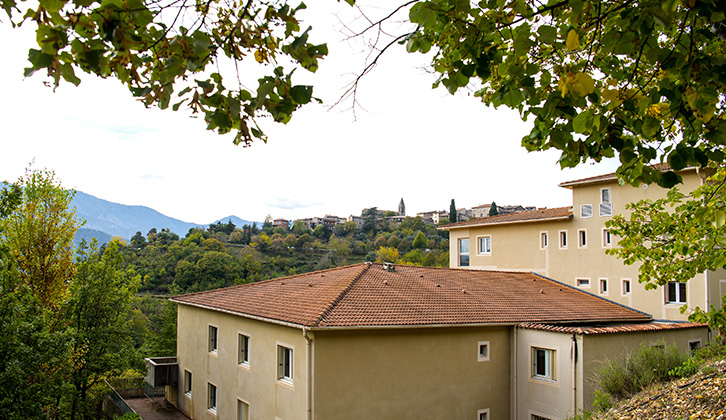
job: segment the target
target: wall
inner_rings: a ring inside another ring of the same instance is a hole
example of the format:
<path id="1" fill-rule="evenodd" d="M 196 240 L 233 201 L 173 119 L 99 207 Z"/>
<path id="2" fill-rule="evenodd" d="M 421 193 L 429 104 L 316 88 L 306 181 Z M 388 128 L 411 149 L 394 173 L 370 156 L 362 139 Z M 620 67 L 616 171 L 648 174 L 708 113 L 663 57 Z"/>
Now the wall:
<path id="1" fill-rule="evenodd" d="M 229 314 L 178 304 L 178 329 L 177 352 L 179 367 L 179 385 L 178 408 L 192 419 L 237 419 L 237 401 L 242 400 L 249 404 L 250 419 L 257 420 L 305 420 L 306 394 L 306 343 L 301 330 L 253 320 Z M 279 342 L 293 349 L 293 379 L 291 384 L 277 380 L 277 346 Z M 250 336 L 249 362 L 247 366 L 238 364 L 238 333 Z M 217 409 L 215 413 L 207 409 L 207 382 L 217 385 Z M 218 329 L 218 352 L 208 353 L 208 325 L 215 325 Z M 185 369 L 192 373 L 192 388 L 191 397 L 184 393 Z"/>
<path id="2" fill-rule="evenodd" d="M 327 331 L 316 331 L 314 337 L 314 412 L 316 420 L 333 420 L 426 418 L 436 420 L 471 420 L 477 418 L 477 410 L 490 409 L 490 419 L 509 419 L 510 399 L 510 327 L 454 327 L 447 328 Z M 478 361 L 477 345 L 481 341 L 489 341 L 489 361 Z"/>

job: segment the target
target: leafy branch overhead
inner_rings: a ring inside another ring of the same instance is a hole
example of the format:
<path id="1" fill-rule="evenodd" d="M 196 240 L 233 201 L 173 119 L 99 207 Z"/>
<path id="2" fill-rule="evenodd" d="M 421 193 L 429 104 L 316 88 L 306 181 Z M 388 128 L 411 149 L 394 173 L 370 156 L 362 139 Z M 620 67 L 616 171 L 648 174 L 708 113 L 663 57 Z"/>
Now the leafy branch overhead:
<path id="1" fill-rule="evenodd" d="M 314 45 L 308 41 L 310 28 L 302 30 L 295 15 L 306 6 L 302 4 L 295 8 L 278 1 L 202 1 L 176 0 L 156 1 L 134 0 L 104 0 L 97 2 L 82 0 L 41 0 L 37 3 L 20 0 L 0 0 L 1 5 L 14 25 L 35 23 L 38 48 L 29 51 L 30 67 L 25 70 L 26 77 L 40 70 L 45 70 L 56 87 L 63 80 L 77 85 L 81 82 L 76 72 L 81 71 L 99 76 L 116 78 L 147 106 L 156 105 L 163 109 L 170 107 L 176 110 L 183 106 L 203 115 L 208 129 L 223 133 L 235 132 L 234 142 L 247 145 L 255 139 L 267 140 L 255 120 L 261 116 L 271 116 L 275 121 L 286 123 L 297 108 L 313 99 L 311 86 L 295 85 L 292 77 L 295 68 L 301 67 L 314 73 L 318 66 L 318 60 L 328 53 L 326 44 Z M 241 80 L 239 66 L 248 62 L 264 69 L 264 74 L 256 80 L 256 88 L 246 88 L 246 84 L 254 84 L 254 79 Z M 224 66 L 234 66 L 237 70 L 237 80 L 230 84 L 222 75 Z"/>
<path id="2" fill-rule="evenodd" d="M 434 86 L 443 85 L 452 93 L 472 83 L 480 87 L 475 93 L 488 105 L 509 107 L 518 110 L 523 118 L 534 121 L 533 130 L 521 141 L 528 150 L 561 150 L 561 167 L 573 167 L 585 161 L 620 156 L 619 176 L 631 184 L 658 182 L 661 186 L 670 187 L 681 181 L 673 171 L 662 173 L 647 165 L 656 158 L 666 161 L 675 172 L 688 166 L 706 166 L 710 163 L 722 164 L 725 160 L 726 124 L 724 113 L 726 87 L 725 24 L 726 0 L 613 1 L 529 1 L 485 0 L 475 3 L 463 0 L 430 0 L 417 2 L 410 8 L 410 20 L 419 27 L 407 40 L 407 51 L 433 52 L 433 68 L 440 76 Z"/>

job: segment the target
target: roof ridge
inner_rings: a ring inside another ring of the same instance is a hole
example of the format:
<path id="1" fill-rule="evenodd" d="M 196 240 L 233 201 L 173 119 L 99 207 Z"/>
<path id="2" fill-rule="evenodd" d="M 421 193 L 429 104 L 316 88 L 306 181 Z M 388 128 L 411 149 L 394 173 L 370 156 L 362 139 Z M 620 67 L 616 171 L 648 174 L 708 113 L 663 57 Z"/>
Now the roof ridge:
<path id="1" fill-rule="evenodd" d="M 251 287 L 272 282 L 300 278 L 298 277 L 310 276 L 319 273 L 323 273 L 333 271 L 337 271 L 354 267 L 359 265 L 363 265 L 365 263 L 356 263 L 327 269 L 319 270 L 291 275 L 278 277 L 246 283 L 228 286 L 220 288 L 204 290 L 190 293 L 186 293 L 175 295 L 170 297 L 172 300 L 179 297 L 196 296 L 215 292 L 226 289 L 233 289 L 243 287 Z"/>
<path id="2" fill-rule="evenodd" d="M 327 316 L 338 304 L 342 299 L 350 290 L 353 286 L 370 268 L 372 264 L 363 263 L 363 268 L 357 275 L 353 277 L 346 287 L 328 304 L 310 324 L 309 326 L 314 327 L 318 326 L 325 316 Z"/>

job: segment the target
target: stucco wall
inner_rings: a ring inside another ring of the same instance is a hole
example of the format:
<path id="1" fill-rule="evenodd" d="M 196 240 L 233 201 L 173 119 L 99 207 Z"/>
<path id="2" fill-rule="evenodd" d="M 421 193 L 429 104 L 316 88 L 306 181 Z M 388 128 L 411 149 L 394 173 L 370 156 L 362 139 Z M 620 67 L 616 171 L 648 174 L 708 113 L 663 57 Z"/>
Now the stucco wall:
<path id="1" fill-rule="evenodd" d="M 249 404 L 250 419 L 257 420 L 300 420 L 305 419 L 306 395 L 306 342 L 300 329 L 252 320 L 224 313 L 178 304 L 178 329 L 177 352 L 179 366 L 180 390 L 178 400 L 180 410 L 193 419 L 237 419 L 237 401 L 241 400 Z M 293 379 L 291 384 L 277 380 L 277 344 L 282 344 L 293 349 Z M 238 365 L 238 337 L 240 333 L 250 336 L 249 365 Z M 207 382 L 217 386 L 217 407 L 216 414 L 207 409 Z M 208 348 L 208 325 L 216 326 L 218 330 L 218 351 L 209 353 Z M 192 391 L 190 397 L 184 393 L 185 369 L 192 373 Z"/>
<path id="2" fill-rule="evenodd" d="M 417 418 L 448 420 L 471 420 L 477 418 L 477 410 L 490 409 L 490 419 L 509 419 L 510 399 L 510 344 L 508 327 L 455 328 L 337 331 L 316 331 L 314 338 L 314 411 L 316 420 L 394 419 Z M 489 361 L 478 361 L 477 346 L 480 341 L 489 341 Z"/>

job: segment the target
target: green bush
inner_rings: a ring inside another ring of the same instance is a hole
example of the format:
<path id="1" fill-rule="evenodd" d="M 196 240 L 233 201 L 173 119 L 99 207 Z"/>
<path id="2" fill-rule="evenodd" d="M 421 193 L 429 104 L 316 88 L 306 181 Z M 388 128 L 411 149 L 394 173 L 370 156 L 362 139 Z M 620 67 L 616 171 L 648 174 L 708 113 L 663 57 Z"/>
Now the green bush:
<path id="1" fill-rule="evenodd" d="M 596 371 L 596 379 L 601 390 L 617 400 L 630 396 L 655 383 L 666 381 L 675 377 L 674 370 L 683 364 L 688 357 L 681 354 L 675 345 L 666 347 L 662 344 L 654 346 L 641 345 L 639 349 L 627 355 L 621 359 L 606 364 Z"/>

